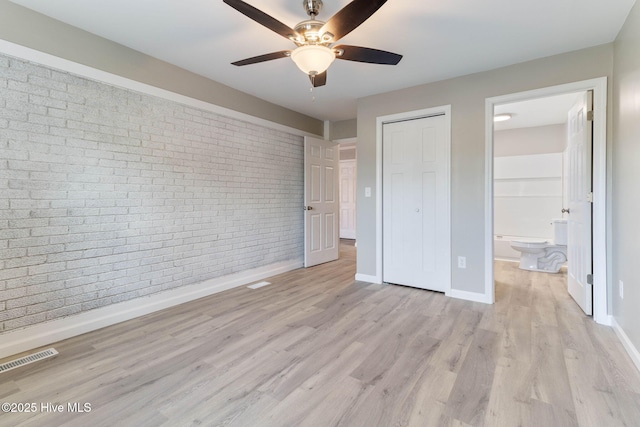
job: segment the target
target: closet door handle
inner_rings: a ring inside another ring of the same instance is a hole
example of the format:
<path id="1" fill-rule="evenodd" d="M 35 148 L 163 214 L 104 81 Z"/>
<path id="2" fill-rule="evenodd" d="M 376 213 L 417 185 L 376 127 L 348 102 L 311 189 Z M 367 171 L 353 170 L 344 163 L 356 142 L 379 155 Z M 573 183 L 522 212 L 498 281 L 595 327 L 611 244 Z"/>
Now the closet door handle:
<path id="1" fill-rule="evenodd" d="M 561 212 L 564 213 L 570 214 L 568 213 L 570 213 L 570 209 L 566 208 L 568 209 L 564 209 L 564 207 Z"/>

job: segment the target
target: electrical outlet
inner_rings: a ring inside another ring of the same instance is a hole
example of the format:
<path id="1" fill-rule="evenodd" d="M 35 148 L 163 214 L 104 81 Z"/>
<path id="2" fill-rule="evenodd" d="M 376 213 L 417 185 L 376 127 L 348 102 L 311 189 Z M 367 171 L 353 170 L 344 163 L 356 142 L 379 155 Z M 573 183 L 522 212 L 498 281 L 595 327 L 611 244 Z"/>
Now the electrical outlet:
<path id="1" fill-rule="evenodd" d="M 462 268 L 462 269 L 466 268 L 466 257 L 460 256 L 458 256 L 458 268 Z"/>
<path id="2" fill-rule="evenodd" d="M 619 294 L 621 299 L 625 298 L 624 297 L 624 285 L 622 280 L 619 280 Z"/>

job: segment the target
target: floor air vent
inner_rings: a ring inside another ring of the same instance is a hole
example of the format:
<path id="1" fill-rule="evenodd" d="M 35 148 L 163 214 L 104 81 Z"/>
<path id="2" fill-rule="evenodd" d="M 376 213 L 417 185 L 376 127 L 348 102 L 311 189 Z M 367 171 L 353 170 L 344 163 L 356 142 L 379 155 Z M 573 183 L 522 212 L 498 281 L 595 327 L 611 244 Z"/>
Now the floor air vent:
<path id="1" fill-rule="evenodd" d="M 256 289 L 272 284 L 269 282 L 264 281 L 257 283 L 247 286 L 248 288 L 252 289 Z"/>
<path id="2" fill-rule="evenodd" d="M 36 353 L 17 359 L 1 364 L 0 365 L 0 373 L 32 363 L 41 360 L 51 357 L 55 356 L 59 353 L 53 348 L 52 348 Z"/>

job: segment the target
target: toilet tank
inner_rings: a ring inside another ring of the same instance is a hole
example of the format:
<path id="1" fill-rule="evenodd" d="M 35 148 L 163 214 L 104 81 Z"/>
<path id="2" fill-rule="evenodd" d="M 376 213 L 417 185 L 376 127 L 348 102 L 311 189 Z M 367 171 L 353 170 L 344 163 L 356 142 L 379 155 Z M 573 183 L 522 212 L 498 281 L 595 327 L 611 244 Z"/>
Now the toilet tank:
<path id="1" fill-rule="evenodd" d="M 568 241 L 567 234 L 567 219 L 553 219 L 552 221 L 554 240 L 554 245 L 561 245 L 566 246 Z"/>

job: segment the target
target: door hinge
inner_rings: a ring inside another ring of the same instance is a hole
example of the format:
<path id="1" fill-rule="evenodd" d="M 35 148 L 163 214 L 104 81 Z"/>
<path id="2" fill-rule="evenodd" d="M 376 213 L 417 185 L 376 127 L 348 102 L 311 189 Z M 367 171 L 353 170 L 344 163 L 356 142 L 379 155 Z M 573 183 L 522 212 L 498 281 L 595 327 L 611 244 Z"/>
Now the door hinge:
<path id="1" fill-rule="evenodd" d="M 594 119 L 594 112 L 592 109 L 591 111 L 587 111 L 587 121 L 593 121 Z"/>
<path id="2" fill-rule="evenodd" d="M 587 274 L 586 280 L 587 284 L 592 285 L 593 285 L 593 275 L 591 274 Z"/>
<path id="3" fill-rule="evenodd" d="M 593 192 L 589 192 L 586 197 L 586 201 L 592 203 L 594 202 Z"/>

